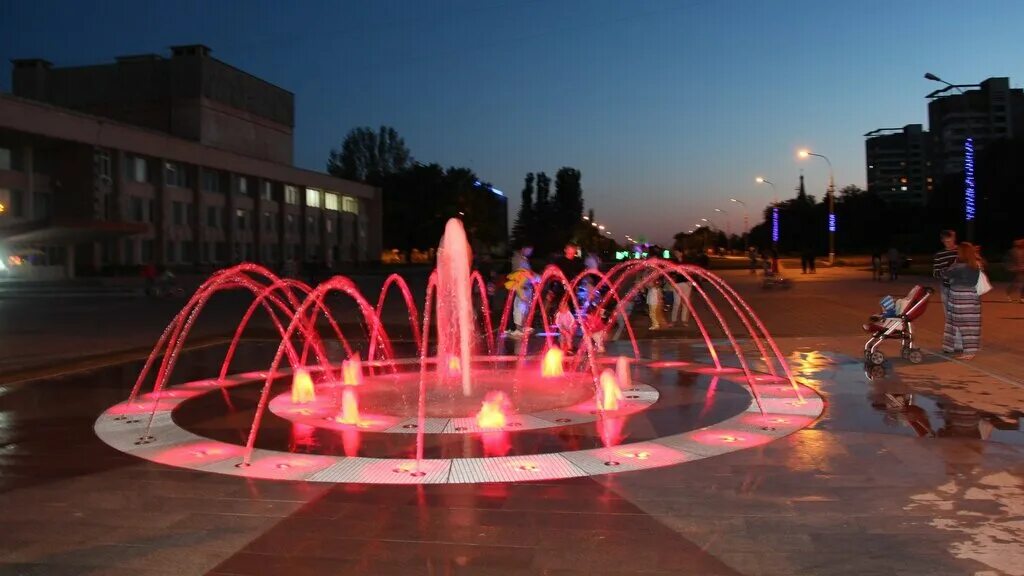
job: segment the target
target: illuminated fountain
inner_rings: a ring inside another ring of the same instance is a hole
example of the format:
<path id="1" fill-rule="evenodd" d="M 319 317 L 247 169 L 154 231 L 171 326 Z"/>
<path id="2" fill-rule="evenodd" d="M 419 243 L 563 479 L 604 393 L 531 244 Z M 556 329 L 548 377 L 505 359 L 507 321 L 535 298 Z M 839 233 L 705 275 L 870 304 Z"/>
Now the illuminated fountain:
<path id="1" fill-rule="evenodd" d="M 297 435 L 293 446 L 316 450 L 318 429 L 339 433 L 345 459 L 372 468 L 390 459 L 361 455 L 369 435 L 390 435 L 402 441 L 385 472 L 393 482 L 424 482 L 447 478 L 504 477 L 512 475 L 574 474 L 582 464 L 556 472 L 554 464 L 522 459 L 514 432 L 575 427 L 565 438 L 594 437 L 599 450 L 620 450 L 637 435 L 629 429 L 629 419 L 659 402 L 659 391 L 635 378 L 634 370 L 679 369 L 715 377 L 707 400 L 710 408 L 717 377 L 732 379 L 748 390 L 752 401 L 742 424 L 773 433 L 811 420 L 778 416 L 812 414 L 821 400 L 795 381 L 788 364 L 759 318 L 726 282 L 702 268 L 659 260 L 624 262 L 605 272 L 590 270 L 570 279 L 550 265 L 540 274 L 524 324 L 543 326 L 537 337 L 514 341 L 496 337 L 508 327 L 514 294 L 509 293 L 496 326 L 492 321 L 484 279 L 471 268 L 472 254 L 460 220 L 447 223 L 438 251 L 438 267 L 429 277 L 421 310 L 402 276 L 388 275 L 373 305 L 347 276 L 335 276 L 315 287 L 279 277 L 262 267 L 245 263 L 216 273 L 203 283 L 164 331 L 137 378 L 128 400 L 108 410 L 97 424 L 97 433 L 119 448 L 163 462 L 186 465 L 149 447 L 170 443 L 198 442 L 195 435 L 174 436 L 170 412 L 194 398 L 219 390 L 229 404 L 231 388 L 259 383 L 258 396 L 246 425 L 244 445 L 222 445 L 217 457 L 233 464 L 223 472 L 262 477 L 332 478 L 335 456 L 311 454 L 298 463 L 258 445 L 267 412 L 292 423 Z M 669 279 L 672 273 L 686 277 L 694 288 L 690 299 L 667 282 L 688 308 L 703 347 L 692 361 L 645 361 L 623 305 L 653 283 Z M 189 334 L 210 299 L 222 291 L 245 291 L 253 296 L 227 348 L 219 373 L 214 378 L 172 386 L 171 380 Z M 562 284 L 563 301 L 579 317 L 574 293 L 584 280 L 602 295 L 597 312 L 622 323 L 627 337 L 613 360 L 595 350 L 589 322 L 582 322 L 578 353 L 567 357 L 555 341 L 542 299 L 550 285 Z M 257 313 L 267 319 L 280 338 L 272 360 L 262 371 L 231 375 L 231 365 L 246 328 Z M 665 465 L 686 460 L 669 445 L 646 444 L 621 452 L 596 454 L 601 466 Z M 408 343 L 416 352 L 397 355 L 389 330 L 403 329 L 405 324 L 385 326 L 383 316 L 392 287 L 397 289 L 408 318 Z M 442 458 L 447 435 L 478 434 L 483 458 Z M 768 435 L 729 430 L 707 442 L 745 447 Z M 337 294 L 353 308 L 344 325 L 361 322 L 362 334 L 345 333 L 337 316 Z M 190 450 L 204 456 L 186 464 L 209 466 L 209 450 Z M 485 469 L 504 457 L 512 472 Z M 281 393 L 280 381 L 291 378 L 291 393 Z M 457 475 L 455 467 L 484 470 Z M 355 464 L 338 463 L 348 475 Z"/>

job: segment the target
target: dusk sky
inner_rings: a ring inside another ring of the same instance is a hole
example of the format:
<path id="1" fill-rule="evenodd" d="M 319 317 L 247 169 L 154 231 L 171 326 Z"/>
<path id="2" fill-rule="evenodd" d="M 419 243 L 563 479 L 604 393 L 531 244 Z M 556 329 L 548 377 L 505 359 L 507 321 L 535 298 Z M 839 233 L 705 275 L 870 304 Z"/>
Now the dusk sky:
<path id="1" fill-rule="evenodd" d="M 832 158 L 838 187 L 865 184 L 863 134 L 871 129 L 927 122 L 925 94 L 941 86 L 921 78 L 927 70 L 955 83 L 975 83 L 991 76 L 1010 76 L 1012 87 L 1020 87 L 1024 72 L 1020 25 L 1024 22 L 1024 3 L 1018 0 L 974 2 L 940 0 L 839 2 L 813 1 L 498 1 L 256 2 L 200 0 L 185 2 L 7 0 L 0 5 L 0 56 L 4 63 L 0 89 L 10 91 L 10 58 L 42 57 L 59 66 L 109 62 L 118 54 L 167 53 L 170 45 L 200 43 L 210 46 L 215 57 L 296 93 L 296 164 L 323 171 L 328 152 L 353 126 L 395 126 L 418 161 L 469 167 L 509 195 L 511 218 L 515 215 L 525 173 L 572 166 L 582 170 L 585 202 L 620 240 L 623 233 L 663 242 L 705 216 L 740 233 L 743 215 L 729 197 L 747 201 L 753 222 L 772 190 L 753 181 L 760 174 L 776 182 L 781 196 L 790 197 L 803 167 L 810 194 L 823 195 L 828 167 L 818 159 L 798 161 L 794 152 L 803 145 Z M 727 218 L 713 212 L 715 206 L 730 211 Z"/>

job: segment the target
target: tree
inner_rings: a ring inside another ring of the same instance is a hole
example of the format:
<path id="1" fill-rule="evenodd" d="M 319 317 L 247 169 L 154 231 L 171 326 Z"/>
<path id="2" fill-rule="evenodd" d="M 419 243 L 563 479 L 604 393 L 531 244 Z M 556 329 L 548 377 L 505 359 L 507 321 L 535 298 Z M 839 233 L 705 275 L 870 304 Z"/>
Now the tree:
<path id="1" fill-rule="evenodd" d="M 327 164 L 327 172 L 337 177 L 380 185 L 386 177 L 406 169 L 412 162 L 411 153 L 393 127 L 381 126 L 378 132 L 374 132 L 370 127 L 353 128 L 346 136 L 340 148 L 331 150 Z"/>
<path id="2" fill-rule="evenodd" d="M 533 204 L 534 186 L 534 182 L 535 178 L 533 173 L 527 173 L 521 198 L 521 204 L 512 231 L 513 244 L 517 249 L 532 242 L 531 237 L 534 227 L 534 208 Z"/>
<path id="3" fill-rule="evenodd" d="M 581 180 L 581 174 L 579 170 L 569 167 L 563 167 L 556 173 L 555 184 L 555 195 L 552 204 L 554 222 L 558 229 L 568 231 L 571 235 L 575 232 L 581 222 L 583 211 L 583 204 Z"/>

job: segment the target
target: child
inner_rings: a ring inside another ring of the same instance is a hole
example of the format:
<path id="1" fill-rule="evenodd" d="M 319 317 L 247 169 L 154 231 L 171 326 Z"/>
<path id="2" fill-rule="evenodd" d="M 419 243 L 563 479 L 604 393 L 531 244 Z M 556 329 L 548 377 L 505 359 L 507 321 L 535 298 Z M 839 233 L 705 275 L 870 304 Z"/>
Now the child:
<path id="1" fill-rule="evenodd" d="M 590 335 L 595 353 L 605 353 L 604 343 L 609 325 L 601 315 L 601 311 L 599 306 L 592 306 L 584 319 L 585 325 Z"/>
<path id="2" fill-rule="evenodd" d="M 664 322 L 663 315 L 663 296 L 662 292 L 661 281 L 657 280 L 648 287 L 647 296 L 648 311 L 651 324 L 649 330 L 659 330 Z"/>
<path id="3" fill-rule="evenodd" d="M 569 308 L 568 300 L 563 300 L 555 317 L 555 324 L 559 331 L 560 344 L 564 353 L 571 353 L 572 345 L 576 322 L 574 317 Z"/>

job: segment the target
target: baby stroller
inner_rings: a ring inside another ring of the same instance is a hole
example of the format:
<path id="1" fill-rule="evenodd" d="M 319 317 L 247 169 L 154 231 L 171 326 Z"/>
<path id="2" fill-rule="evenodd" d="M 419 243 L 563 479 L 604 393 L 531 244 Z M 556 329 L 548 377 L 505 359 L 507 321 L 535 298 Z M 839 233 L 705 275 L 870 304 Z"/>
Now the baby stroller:
<path id="1" fill-rule="evenodd" d="M 914 347 L 912 322 L 921 316 L 926 310 L 928 301 L 933 292 L 933 288 L 924 288 L 920 286 L 914 286 L 905 298 L 894 300 L 890 295 L 883 298 L 881 302 L 883 313 L 871 316 L 868 323 L 862 326 L 871 336 L 864 346 L 864 358 L 870 365 L 879 366 L 885 362 L 885 355 L 877 348 L 885 339 L 901 339 L 901 353 L 904 358 L 915 364 L 922 362 L 924 356 L 919 348 Z"/>

